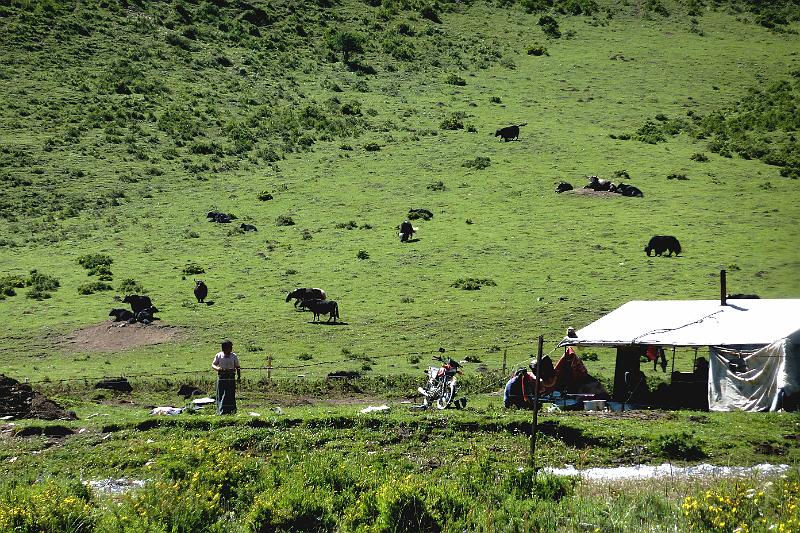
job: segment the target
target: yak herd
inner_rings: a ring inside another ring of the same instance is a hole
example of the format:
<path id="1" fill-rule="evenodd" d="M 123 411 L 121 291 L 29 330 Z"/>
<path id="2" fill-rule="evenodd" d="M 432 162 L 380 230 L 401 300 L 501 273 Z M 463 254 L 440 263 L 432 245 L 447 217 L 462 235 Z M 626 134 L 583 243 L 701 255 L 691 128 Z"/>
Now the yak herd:
<path id="1" fill-rule="evenodd" d="M 339 320 L 339 310 L 337 301 L 328 300 L 325 291 L 319 288 L 297 288 L 286 294 L 286 303 L 294 298 L 294 307 L 299 310 L 310 310 L 313 315 L 312 322 L 319 321 L 321 315 L 328 315 L 328 322 Z M 157 319 L 154 315 L 158 310 L 147 295 L 125 295 L 121 302 L 130 304 L 131 309 L 113 308 L 108 315 L 116 322 L 123 322 L 148 324 Z M 583 188 L 599 192 L 610 192 L 629 197 L 644 197 L 643 192 L 635 186 L 623 183 L 615 184 L 608 180 L 592 176 L 586 176 L 589 181 Z M 652 237 L 644 249 L 647 255 L 662 256 L 665 252 L 669 256 L 681 254 L 682 249 L 678 240 L 675 236 L 657 235 Z M 519 139 L 520 127 L 528 124 L 523 122 L 517 125 L 506 126 L 497 130 L 494 135 L 506 142 Z M 212 211 L 205 216 L 210 222 L 228 224 L 237 219 L 234 214 Z M 194 294 L 198 303 L 212 304 L 205 301 L 208 295 L 208 288 L 203 280 L 195 280 Z M 423 218 L 428 221 L 434 214 L 426 209 L 410 209 L 408 219 Z M 570 183 L 561 181 L 554 192 L 561 193 L 575 189 Z M 254 232 L 258 230 L 254 225 L 242 223 L 239 231 Z M 403 223 L 411 226 L 407 221 Z"/>

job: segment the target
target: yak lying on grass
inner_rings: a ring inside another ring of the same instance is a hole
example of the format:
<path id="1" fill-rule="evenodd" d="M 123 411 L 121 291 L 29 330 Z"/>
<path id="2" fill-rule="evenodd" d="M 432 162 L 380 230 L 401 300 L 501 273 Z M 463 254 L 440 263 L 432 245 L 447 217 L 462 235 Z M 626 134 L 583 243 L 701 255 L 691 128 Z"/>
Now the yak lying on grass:
<path id="1" fill-rule="evenodd" d="M 672 236 L 656 235 L 651 238 L 648 244 L 644 249 L 648 256 L 651 256 L 651 252 L 655 252 L 655 256 L 660 256 L 666 251 L 670 257 L 674 251 L 676 256 L 680 254 L 682 250 L 679 242 L 676 237 Z"/>
<path id="2" fill-rule="evenodd" d="M 570 183 L 561 181 L 557 186 L 555 192 L 558 193 L 567 192 L 565 191 L 573 190 L 574 188 Z"/>

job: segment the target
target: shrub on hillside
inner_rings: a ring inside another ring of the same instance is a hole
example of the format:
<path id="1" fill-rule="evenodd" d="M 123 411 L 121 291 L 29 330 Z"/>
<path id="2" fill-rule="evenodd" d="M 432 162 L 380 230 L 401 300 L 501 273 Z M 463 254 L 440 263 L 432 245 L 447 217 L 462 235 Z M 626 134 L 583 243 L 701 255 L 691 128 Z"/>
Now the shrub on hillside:
<path id="1" fill-rule="evenodd" d="M 194 275 L 206 273 L 205 272 L 204 268 L 198 265 L 193 263 L 189 263 L 186 267 L 183 268 L 182 273 L 185 275 Z"/>
<path id="2" fill-rule="evenodd" d="M 479 290 L 485 286 L 496 286 L 496 282 L 489 278 L 460 278 L 451 283 L 451 287 L 452 287 L 464 290 Z"/>
<path id="3" fill-rule="evenodd" d="M 455 130 L 464 129 L 464 125 L 462 121 L 463 117 L 460 113 L 455 113 L 450 116 L 445 118 L 440 124 L 440 128 L 444 130 Z"/>
<path id="4" fill-rule="evenodd" d="M 549 54 L 545 46 L 538 43 L 535 43 L 527 48 L 527 54 L 535 56 L 544 56 Z"/>
<path id="5" fill-rule="evenodd" d="M 656 454 L 663 457 L 671 459 L 692 460 L 702 459 L 706 455 L 702 448 L 701 444 L 692 433 L 684 432 L 680 433 L 661 435 L 654 438 L 651 443 L 651 447 Z"/>
<path id="6" fill-rule="evenodd" d="M 708 162 L 709 160 L 708 156 L 703 153 L 695 153 L 689 158 L 692 160 L 698 162 Z"/>
<path id="7" fill-rule="evenodd" d="M 94 281 L 96 282 L 91 282 L 80 285 L 77 289 L 78 294 L 83 295 L 87 295 L 103 291 L 110 291 L 114 288 L 109 284 L 103 281 Z"/>
<path id="8" fill-rule="evenodd" d="M 263 192 L 259 193 L 257 197 L 259 201 L 268 201 L 273 199 L 273 195 L 270 192 L 266 191 L 261 191 Z"/>
<path id="9" fill-rule="evenodd" d="M 472 168 L 477 170 L 481 170 L 486 168 L 490 166 L 491 162 L 489 157 L 479 156 L 474 159 L 466 161 L 462 163 L 462 167 Z"/>
<path id="10" fill-rule="evenodd" d="M 446 185 L 441 181 L 437 181 L 427 185 L 427 187 L 426 188 L 433 191 L 442 191 L 446 190 Z"/>
<path id="11" fill-rule="evenodd" d="M 368 252 L 364 250 L 359 250 L 356 255 L 357 258 L 363 260 L 369 259 L 369 257 L 370 257 Z"/>
<path id="12" fill-rule="evenodd" d="M 343 63 L 347 65 L 352 65 L 352 55 L 363 53 L 366 39 L 362 34 L 343 29 L 330 32 L 326 37 L 326 44 L 330 51 L 335 54 L 341 54 Z"/>
<path id="13" fill-rule="evenodd" d="M 670 13 L 669 11 L 660 0 L 647 0 L 644 5 L 644 9 L 649 13 L 652 13 L 664 17 L 669 17 Z"/>
<path id="14" fill-rule="evenodd" d="M 129 278 L 122 281 L 118 286 L 118 292 L 124 294 L 147 294 L 147 290 L 142 286 L 142 284 L 133 279 Z"/>
<path id="15" fill-rule="evenodd" d="M 107 267 L 113 264 L 113 260 L 109 255 L 96 253 L 97 254 L 87 254 L 80 256 L 77 261 L 79 265 L 88 270 L 93 270 L 103 266 Z"/>
<path id="16" fill-rule="evenodd" d="M 279 215 L 276 219 L 276 225 L 279 226 L 290 226 L 295 225 L 295 223 L 290 215 Z"/>
<path id="17" fill-rule="evenodd" d="M 539 18 L 538 24 L 541 28 L 544 34 L 548 37 L 556 39 L 560 38 L 562 34 L 561 33 L 558 23 L 553 17 L 548 15 L 544 15 Z"/>
<path id="18" fill-rule="evenodd" d="M 445 83 L 450 85 L 461 86 L 466 86 L 466 81 L 461 77 L 454 73 L 450 73 L 445 79 Z"/>
<path id="19" fill-rule="evenodd" d="M 636 131 L 635 138 L 640 141 L 651 144 L 656 144 L 660 142 L 664 142 L 666 139 L 659 125 L 649 120 Z"/>
<path id="20" fill-rule="evenodd" d="M 438 2 L 433 4 L 429 4 L 422 7 L 419 12 L 422 18 L 426 19 L 438 24 L 442 24 L 439 14 Z"/>

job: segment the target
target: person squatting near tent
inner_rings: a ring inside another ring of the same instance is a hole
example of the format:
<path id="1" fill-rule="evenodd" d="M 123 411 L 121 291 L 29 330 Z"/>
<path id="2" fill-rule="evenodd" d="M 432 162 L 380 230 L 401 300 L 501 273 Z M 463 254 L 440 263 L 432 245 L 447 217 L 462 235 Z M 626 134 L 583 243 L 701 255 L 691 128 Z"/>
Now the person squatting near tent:
<path id="1" fill-rule="evenodd" d="M 554 367 L 548 355 L 543 358 L 540 370 L 533 361 L 529 369 L 521 369 L 507 382 L 504 393 L 504 404 L 507 408 L 513 406 L 527 408 L 533 407 L 536 380 L 539 379 L 539 396 L 545 396 L 557 390 L 567 394 L 576 394 L 591 395 L 596 399 L 608 399 L 609 395 L 600 382 L 589 374 L 583 362 L 577 355 L 572 347 L 567 347 L 565 353 Z"/>
<path id="2" fill-rule="evenodd" d="M 235 396 L 236 382 L 240 382 L 241 378 L 241 369 L 239 360 L 236 354 L 232 351 L 233 347 L 232 341 L 225 339 L 221 344 L 222 351 L 218 352 L 213 359 L 211 366 L 213 370 L 217 371 L 216 397 L 217 411 L 218 414 L 235 414 L 237 409 Z"/>

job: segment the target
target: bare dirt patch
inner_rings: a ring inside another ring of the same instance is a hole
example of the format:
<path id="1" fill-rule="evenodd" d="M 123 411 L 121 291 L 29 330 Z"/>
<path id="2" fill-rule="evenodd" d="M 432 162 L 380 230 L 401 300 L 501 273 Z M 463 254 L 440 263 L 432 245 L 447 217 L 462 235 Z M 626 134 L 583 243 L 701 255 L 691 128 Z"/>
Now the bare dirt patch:
<path id="1" fill-rule="evenodd" d="M 186 332 L 181 328 L 151 324 L 146 325 L 139 323 L 132 324 L 105 322 L 100 324 L 76 330 L 69 334 L 56 339 L 56 344 L 71 351 L 88 352 L 114 352 L 144 346 L 160 344 L 184 338 Z"/>
<path id="2" fill-rule="evenodd" d="M 577 188 L 567 192 L 561 194 L 570 194 L 582 196 L 586 196 L 604 198 L 618 198 L 622 196 L 619 194 L 607 191 L 597 191 L 590 189 Z"/>

